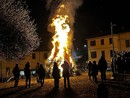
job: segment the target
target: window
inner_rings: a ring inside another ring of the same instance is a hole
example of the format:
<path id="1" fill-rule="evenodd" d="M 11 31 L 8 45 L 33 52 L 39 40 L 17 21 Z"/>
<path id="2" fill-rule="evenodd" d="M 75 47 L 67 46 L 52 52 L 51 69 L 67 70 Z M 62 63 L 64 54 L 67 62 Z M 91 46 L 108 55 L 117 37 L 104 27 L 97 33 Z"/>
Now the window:
<path id="1" fill-rule="evenodd" d="M 104 39 L 101 39 L 101 45 L 104 45 Z"/>
<path id="2" fill-rule="evenodd" d="M 126 47 L 130 47 L 130 40 L 126 40 Z"/>
<path id="3" fill-rule="evenodd" d="M 48 54 L 46 53 L 44 53 L 44 59 L 47 59 L 48 58 Z"/>
<path id="4" fill-rule="evenodd" d="M 110 50 L 110 57 L 113 57 L 113 50 Z"/>
<path id="5" fill-rule="evenodd" d="M 101 55 L 105 57 L 105 51 L 101 51 Z"/>
<path id="6" fill-rule="evenodd" d="M 96 52 L 91 52 L 91 58 L 96 58 L 97 56 Z"/>
<path id="7" fill-rule="evenodd" d="M 96 44 L 96 42 L 94 41 L 90 41 L 90 46 L 95 46 Z"/>
<path id="8" fill-rule="evenodd" d="M 32 53 L 32 59 L 36 59 L 36 54 L 34 53 Z"/>
<path id="9" fill-rule="evenodd" d="M 112 38 L 109 38 L 109 44 L 112 44 Z"/>

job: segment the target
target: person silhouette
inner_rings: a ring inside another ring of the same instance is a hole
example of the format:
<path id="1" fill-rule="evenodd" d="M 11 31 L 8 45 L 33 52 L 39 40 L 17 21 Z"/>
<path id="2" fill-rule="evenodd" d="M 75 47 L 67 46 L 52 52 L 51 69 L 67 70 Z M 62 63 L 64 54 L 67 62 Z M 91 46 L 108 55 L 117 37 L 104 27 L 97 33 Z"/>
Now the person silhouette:
<path id="1" fill-rule="evenodd" d="M 98 67 L 95 60 L 94 62 L 93 60 L 92 71 L 93 82 L 97 83 L 97 79 L 98 71 Z"/>
<path id="2" fill-rule="evenodd" d="M 44 83 L 45 73 L 45 69 L 41 63 L 38 70 L 39 83 L 40 81 L 41 85 L 42 87 Z"/>
<path id="3" fill-rule="evenodd" d="M 25 65 L 24 71 L 26 79 L 26 87 L 28 88 L 29 87 L 30 89 L 31 76 L 30 63 L 28 61 Z M 28 84 L 28 82 L 29 82 L 29 83 Z"/>
<path id="4" fill-rule="evenodd" d="M 56 62 L 54 62 L 52 75 L 54 79 L 54 88 L 58 90 L 59 89 L 59 85 L 60 73 L 60 68 L 59 70 L 58 66 Z"/>
<path id="5" fill-rule="evenodd" d="M 18 85 L 20 72 L 18 65 L 19 64 L 16 64 L 12 71 L 12 72 L 14 76 L 14 81 L 15 79 L 14 87 L 17 87 Z"/>
<path id="6" fill-rule="evenodd" d="M 66 80 L 68 83 L 68 88 L 70 88 L 70 79 L 69 81 L 70 74 L 69 69 L 70 71 L 70 67 L 67 61 L 63 61 L 65 62 L 60 66 L 63 68 L 63 72 L 64 82 L 64 88 L 66 88 Z"/>
<path id="7" fill-rule="evenodd" d="M 93 65 L 91 61 L 90 60 L 87 66 L 89 79 L 91 82 L 92 70 L 92 65 Z"/>
<path id="8" fill-rule="evenodd" d="M 100 69 L 101 74 L 101 78 L 102 82 L 105 81 L 106 81 L 106 75 L 107 65 L 107 61 L 106 61 L 104 56 L 100 56 L 102 57 L 99 59 L 98 66 L 99 71 Z"/>
<path id="9" fill-rule="evenodd" d="M 36 75 L 37 83 L 39 83 L 39 79 L 38 72 L 40 64 L 41 63 L 37 62 L 36 69 Z"/>
<path id="10" fill-rule="evenodd" d="M 98 86 L 97 91 L 97 98 L 108 98 L 108 90 L 105 84 L 104 83 L 100 83 Z"/>

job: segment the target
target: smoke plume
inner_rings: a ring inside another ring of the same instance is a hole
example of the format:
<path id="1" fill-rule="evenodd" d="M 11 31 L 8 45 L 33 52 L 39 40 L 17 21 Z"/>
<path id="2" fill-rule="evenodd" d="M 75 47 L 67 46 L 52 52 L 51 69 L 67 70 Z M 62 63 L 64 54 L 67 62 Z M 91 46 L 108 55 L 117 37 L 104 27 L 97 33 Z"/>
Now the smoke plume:
<path id="1" fill-rule="evenodd" d="M 49 19 L 51 20 L 53 16 L 54 18 L 54 15 L 58 14 L 62 15 L 62 14 L 64 15 L 68 15 L 70 18 L 70 26 L 73 27 L 73 24 L 75 19 L 76 9 L 77 9 L 82 5 L 83 1 L 84 0 L 47 0 L 47 6 L 46 6 L 49 11 L 50 9 L 51 14 L 50 12 L 50 16 Z M 60 10 L 61 11 L 57 11 L 57 10 L 60 6 L 61 5 L 64 4 L 65 6 L 65 8 Z"/>

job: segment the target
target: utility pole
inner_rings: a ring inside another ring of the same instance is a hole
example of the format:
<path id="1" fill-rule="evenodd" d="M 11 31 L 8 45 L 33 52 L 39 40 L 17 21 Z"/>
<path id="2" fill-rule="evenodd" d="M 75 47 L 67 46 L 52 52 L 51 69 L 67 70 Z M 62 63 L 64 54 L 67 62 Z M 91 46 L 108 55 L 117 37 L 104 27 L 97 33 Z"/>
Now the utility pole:
<path id="1" fill-rule="evenodd" d="M 114 59 L 115 54 L 114 49 L 115 51 L 114 47 L 114 43 L 113 32 L 113 26 L 117 26 L 111 22 L 110 23 L 111 34 L 112 42 L 112 51 L 113 53 L 112 54 L 113 58 L 112 56 L 112 61 L 114 73 L 115 73 L 115 57 Z"/>

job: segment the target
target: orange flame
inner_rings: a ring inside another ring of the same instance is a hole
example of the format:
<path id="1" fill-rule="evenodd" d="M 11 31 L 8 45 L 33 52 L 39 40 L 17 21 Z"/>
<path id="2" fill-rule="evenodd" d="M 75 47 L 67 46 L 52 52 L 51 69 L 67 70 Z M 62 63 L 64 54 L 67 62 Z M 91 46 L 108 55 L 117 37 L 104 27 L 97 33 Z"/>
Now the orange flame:
<path id="1" fill-rule="evenodd" d="M 60 14 L 62 15 L 58 14 L 53 18 L 52 19 L 52 23 L 50 25 L 51 28 L 54 28 L 54 35 L 52 39 L 53 49 L 52 49 L 50 57 L 48 59 L 52 61 L 56 61 L 60 64 L 57 65 L 61 65 L 62 64 L 64 60 L 69 61 L 67 62 L 73 66 L 70 67 L 74 67 L 75 63 L 74 64 L 73 58 L 71 54 L 72 50 L 72 31 L 69 25 L 69 20 L 70 20 L 68 15 Z M 61 5 L 59 9 L 56 11 L 59 12 L 60 10 L 60 8 L 64 8 L 64 5 Z"/>

